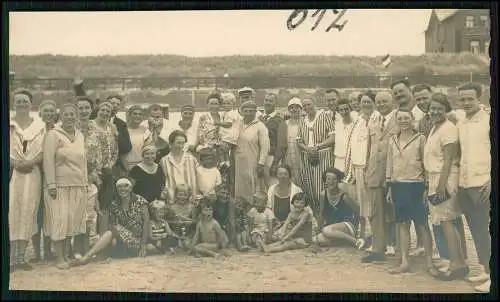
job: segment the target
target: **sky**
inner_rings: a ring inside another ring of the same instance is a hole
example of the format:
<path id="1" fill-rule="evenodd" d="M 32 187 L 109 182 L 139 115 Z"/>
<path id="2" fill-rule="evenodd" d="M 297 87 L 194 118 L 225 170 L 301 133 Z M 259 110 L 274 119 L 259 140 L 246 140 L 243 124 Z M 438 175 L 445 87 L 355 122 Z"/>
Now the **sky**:
<path id="1" fill-rule="evenodd" d="M 315 10 L 309 10 L 308 15 L 303 23 L 292 31 L 287 29 L 286 21 L 293 10 L 187 11 L 128 12 L 21 12 L 9 13 L 9 46 L 10 54 L 22 55 L 53 54 L 86 56 L 107 55 L 150 54 L 172 54 L 199 57 L 234 55 L 271 55 L 275 54 L 298 55 L 337 55 L 378 56 L 387 54 L 396 55 L 418 55 L 424 53 L 425 47 L 424 35 L 431 9 L 348 9 L 340 21 L 348 20 L 345 26 L 340 32 L 335 29 L 325 33 L 326 28 L 335 20 L 332 10 L 327 10 L 321 22 L 314 32 L 310 30 L 317 18 L 311 16 Z"/>

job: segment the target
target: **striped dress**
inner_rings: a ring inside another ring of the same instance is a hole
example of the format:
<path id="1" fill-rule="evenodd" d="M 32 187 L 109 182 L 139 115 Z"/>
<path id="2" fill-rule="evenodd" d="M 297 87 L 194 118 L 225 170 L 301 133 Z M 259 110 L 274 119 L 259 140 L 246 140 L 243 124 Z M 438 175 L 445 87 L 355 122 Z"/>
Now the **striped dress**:
<path id="1" fill-rule="evenodd" d="M 314 212 L 318 214 L 319 208 L 319 201 L 320 193 L 323 188 L 322 173 L 328 168 L 334 166 L 334 160 L 332 148 L 327 148 L 319 151 L 319 163 L 316 165 L 311 164 L 310 159 L 306 152 L 302 152 L 302 178 L 300 184 L 312 201 L 311 206 Z M 304 143 L 307 146 L 315 145 L 324 142 L 334 131 L 334 118 L 330 111 L 318 110 L 314 119 L 310 120 L 308 116 L 305 117 L 304 123 L 302 123 L 299 129 L 299 137 Z"/>
<path id="2" fill-rule="evenodd" d="M 168 200 L 173 202 L 174 198 L 174 194 L 176 186 L 182 184 L 189 186 L 194 194 L 197 194 L 198 190 L 196 178 L 196 170 L 199 164 L 196 158 L 185 150 L 179 162 L 175 160 L 171 153 L 163 157 L 160 161 L 161 170 L 162 169 L 166 179 L 165 184 L 165 188 L 168 193 Z"/>

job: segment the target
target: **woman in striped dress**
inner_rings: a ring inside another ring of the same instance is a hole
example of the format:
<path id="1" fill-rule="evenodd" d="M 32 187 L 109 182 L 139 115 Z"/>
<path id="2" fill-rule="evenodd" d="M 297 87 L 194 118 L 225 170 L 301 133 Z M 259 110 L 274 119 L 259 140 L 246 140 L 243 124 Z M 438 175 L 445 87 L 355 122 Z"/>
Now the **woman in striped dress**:
<path id="1" fill-rule="evenodd" d="M 304 120 L 301 115 L 302 111 L 302 103 L 300 99 L 294 96 L 288 103 L 288 110 L 290 114 L 290 118 L 286 121 L 288 132 L 288 145 L 287 152 L 285 156 L 285 164 L 292 168 L 291 178 L 294 183 L 298 183 L 302 179 L 301 174 L 301 154 L 300 150 L 298 146 L 297 139 L 300 126 Z"/>
<path id="2" fill-rule="evenodd" d="M 118 157 L 118 132 L 114 124 L 110 122 L 111 114 L 113 107 L 111 103 L 105 101 L 98 104 L 96 119 L 89 121 L 89 134 L 87 148 L 89 153 L 88 157 L 92 161 L 88 164 L 95 170 L 94 174 L 98 176 L 98 206 L 99 212 L 97 226 L 99 234 L 102 234 L 108 230 L 108 212 L 109 206 L 115 194 L 114 183 L 117 176 L 113 175 L 113 167 Z"/>
<path id="3" fill-rule="evenodd" d="M 10 165 L 13 169 L 12 176 L 9 183 L 9 210 L 8 214 L 9 224 L 9 235 L 11 251 L 11 271 L 16 269 L 31 270 L 32 268 L 24 259 L 28 242 L 36 232 L 37 212 L 41 198 L 42 186 L 42 178 L 39 164 L 42 158 L 42 150 L 45 131 L 45 125 L 41 120 L 30 117 L 30 111 L 32 107 L 32 94 L 26 90 L 20 90 L 14 93 L 14 106 L 16 113 L 10 122 Z"/>
<path id="4" fill-rule="evenodd" d="M 190 152 L 186 151 L 184 147 L 187 141 L 187 137 L 183 131 L 179 130 L 174 130 L 169 137 L 169 143 L 171 147 L 170 153 L 163 157 L 160 161 L 160 165 L 166 180 L 165 183 L 165 192 L 162 196 L 170 202 L 174 202 L 174 191 L 177 186 L 183 184 L 189 187 L 194 192 L 198 192 L 196 177 L 196 168 L 198 164 L 197 160 Z"/>
<path id="5" fill-rule="evenodd" d="M 299 129 L 298 140 L 298 144 L 302 154 L 302 178 L 301 187 L 304 188 L 312 202 L 311 203 L 314 213 L 318 214 L 319 210 L 319 201 L 320 193 L 323 187 L 322 175 L 326 169 L 333 166 L 333 153 L 331 147 L 334 141 L 333 133 L 334 131 L 334 117 L 332 113 L 321 109 L 317 110 L 315 106 L 313 97 L 307 97 L 302 100 L 303 108 L 306 113 L 304 122 Z"/>
<path id="6" fill-rule="evenodd" d="M 84 135 L 76 129 L 77 109 L 74 104 L 65 104 L 61 109 L 61 124 L 48 132 L 45 139 L 43 153 L 43 165 L 48 188 L 49 206 L 50 236 L 54 242 L 56 253 L 56 267 L 60 269 L 68 269 L 70 266 L 68 257 L 69 253 L 71 237 L 86 233 L 85 211 L 86 213 L 87 195 L 87 162 Z"/>

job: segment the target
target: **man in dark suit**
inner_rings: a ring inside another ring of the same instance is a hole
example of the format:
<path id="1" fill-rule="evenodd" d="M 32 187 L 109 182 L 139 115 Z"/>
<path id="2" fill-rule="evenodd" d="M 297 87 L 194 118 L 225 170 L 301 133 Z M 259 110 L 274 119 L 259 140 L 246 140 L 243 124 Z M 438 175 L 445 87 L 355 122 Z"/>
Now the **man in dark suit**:
<path id="1" fill-rule="evenodd" d="M 118 95 L 113 95 L 106 98 L 106 101 L 108 101 L 113 105 L 112 120 L 116 127 L 118 132 L 118 143 L 119 157 L 115 166 L 116 176 L 126 176 L 128 173 L 128 166 L 126 160 L 126 155 L 132 150 L 132 146 L 128 129 L 127 123 L 121 119 L 116 116 L 116 115 L 123 106 L 124 105 L 124 101 L 122 97 Z"/>
<path id="2" fill-rule="evenodd" d="M 264 103 L 264 107 L 265 113 L 260 117 L 268 129 L 270 144 L 270 150 L 265 167 L 264 176 L 267 188 L 271 185 L 271 176 L 274 176 L 277 165 L 284 160 L 288 146 L 287 127 L 285 120 L 277 113 L 276 109 L 277 95 L 273 93 L 270 93 L 265 96 Z"/>

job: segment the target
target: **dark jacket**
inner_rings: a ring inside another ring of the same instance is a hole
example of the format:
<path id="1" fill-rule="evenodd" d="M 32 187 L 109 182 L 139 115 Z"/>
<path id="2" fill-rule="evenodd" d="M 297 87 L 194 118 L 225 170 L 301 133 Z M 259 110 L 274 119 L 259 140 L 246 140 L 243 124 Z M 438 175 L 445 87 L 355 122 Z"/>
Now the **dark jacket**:
<path id="1" fill-rule="evenodd" d="M 287 130 L 287 126 L 285 121 L 277 112 L 274 116 L 267 118 L 264 116 L 262 118 L 268 130 L 270 143 L 270 148 L 269 155 L 274 156 L 278 156 L 277 150 L 279 149 L 283 150 L 284 153 L 288 146 Z"/>
<path id="2" fill-rule="evenodd" d="M 118 133 L 118 145 L 119 155 L 123 155 L 128 153 L 130 152 L 132 148 L 132 144 L 131 142 L 127 124 L 124 121 L 117 117 L 114 117 L 113 122 L 115 125 L 117 129 Z"/>

